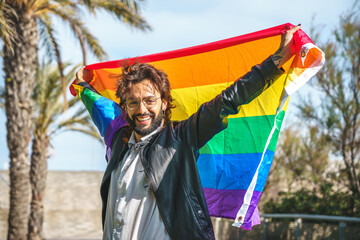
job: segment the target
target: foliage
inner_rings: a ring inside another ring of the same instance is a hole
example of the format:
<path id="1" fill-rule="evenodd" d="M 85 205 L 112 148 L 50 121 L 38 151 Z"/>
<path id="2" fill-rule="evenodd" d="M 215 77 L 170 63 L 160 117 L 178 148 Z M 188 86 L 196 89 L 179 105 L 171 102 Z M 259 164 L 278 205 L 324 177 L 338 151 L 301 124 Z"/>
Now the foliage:
<path id="1" fill-rule="evenodd" d="M 279 202 L 272 199 L 264 204 L 264 211 L 267 213 L 274 213 L 315 214 L 323 215 L 344 216 L 360 217 L 360 213 L 356 212 L 354 213 L 350 207 L 353 200 L 355 203 L 355 207 L 360 208 L 360 199 L 354 198 L 350 192 L 345 192 L 339 191 L 334 188 L 332 183 L 327 182 L 320 185 L 320 191 L 311 191 L 304 188 L 294 192 L 280 192 L 279 197 L 281 198 Z"/>
<path id="2" fill-rule="evenodd" d="M 69 102 L 69 111 L 64 115 L 64 106 L 61 97 L 62 87 L 59 81 L 60 75 L 59 71 L 55 66 L 48 63 L 41 63 L 37 79 L 37 84 L 33 92 L 34 112 L 33 111 L 34 120 L 33 118 L 34 126 L 33 131 L 37 134 L 45 135 L 49 140 L 57 134 L 66 131 L 77 131 L 94 137 L 102 142 L 101 137 L 93 124 L 90 116 L 85 108 L 79 106 L 80 100 L 76 97 L 72 97 Z M 81 66 L 77 65 L 72 67 L 65 76 L 66 85 L 68 85 L 72 82 L 75 75 L 75 71 Z M 63 66 L 68 67 L 68 62 Z"/>
<path id="3" fill-rule="evenodd" d="M 326 136 L 319 132 L 314 128 L 301 128 L 301 124 L 295 124 L 291 128 L 287 128 L 282 130 L 275 155 L 273 165 L 269 175 L 269 181 L 283 184 L 282 185 L 282 189 L 289 191 L 296 191 L 303 188 L 315 190 L 326 180 L 325 174 L 328 172 L 329 160 L 329 149 L 330 147 L 326 140 Z M 274 189 L 270 190 L 265 191 L 274 191 Z M 299 126 L 298 128 L 294 126 Z"/>
<path id="4" fill-rule="evenodd" d="M 17 33 L 24 30 L 19 30 L 17 20 L 26 12 L 30 13 L 36 19 L 42 48 L 45 49 L 46 55 L 50 60 L 54 60 L 58 65 L 60 73 L 63 90 L 63 96 L 66 100 L 64 73 L 64 68 L 61 56 L 60 44 L 57 38 L 58 32 L 54 27 L 52 15 L 56 17 L 69 26 L 75 37 L 79 41 L 83 59 L 83 65 L 86 65 L 87 52 L 91 52 L 95 57 L 101 61 L 107 56 L 105 52 L 94 35 L 92 35 L 82 20 L 85 11 L 91 13 L 94 17 L 98 11 L 102 10 L 112 15 L 120 21 L 132 27 L 145 31 L 152 29 L 141 16 L 139 3 L 135 0 L 104 0 L 100 1 L 96 0 L 23 0 L 19 1 L 3 0 L 0 3 L 0 36 L 6 47 L 5 49 L 8 54 L 14 54 L 14 50 L 18 41 L 22 41 L 22 35 Z"/>
<path id="5" fill-rule="evenodd" d="M 66 88 L 64 71 L 65 67 L 62 61 L 60 44 L 57 38 L 59 33 L 52 22 L 56 18 L 60 19 L 64 24 L 69 26 L 75 37 L 79 41 L 83 57 L 83 64 L 86 64 L 86 54 L 89 52 L 93 54 L 100 60 L 104 59 L 106 55 L 97 40 L 90 32 L 82 21 L 84 14 L 89 13 L 94 15 L 101 10 L 111 14 L 121 22 L 141 30 L 150 30 L 149 26 L 141 16 L 139 10 L 139 3 L 144 0 L 22 0 L 0 0 L 0 36 L 3 48 L 2 54 L 4 66 L 5 79 L 5 105 L 7 121 L 7 141 L 10 159 L 10 207 L 8 221 L 8 239 L 22 240 L 27 238 L 27 221 L 29 205 L 29 166 L 28 147 L 31 137 L 30 132 L 32 124 L 32 115 L 31 98 L 36 82 L 36 74 L 39 66 L 38 62 L 39 48 L 45 49 L 47 58 L 57 63 L 61 81 L 65 107 L 66 105 Z M 48 124 L 52 121 L 43 116 Z M 42 221 L 42 217 L 39 215 L 38 223 Z M 34 235 L 34 239 L 42 238 Z"/>
<path id="6" fill-rule="evenodd" d="M 89 31 L 85 24 L 81 19 L 87 11 L 95 17 L 98 11 L 103 10 L 110 14 L 122 22 L 132 27 L 142 30 L 150 30 L 151 28 L 144 19 L 140 16 L 140 8 L 139 1 L 133 0 L 108 0 L 104 1 L 94 0 L 20 0 L 16 1 L 6 0 L 0 0 L 0 36 L 4 44 L 9 46 L 8 50 L 12 50 L 16 45 L 15 40 L 21 40 L 17 34 L 15 23 L 9 15 L 13 15 L 20 17 L 17 11 L 24 10 L 32 13 L 36 18 L 39 29 L 42 46 L 46 49 L 47 55 L 51 60 L 57 60 L 61 65 L 60 46 L 57 38 L 58 32 L 54 27 L 52 15 L 60 19 L 69 26 L 75 37 L 79 41 L 83 56 L 83 64 L 86 64 L 86 55 L 87 51 L 92 52 L 99 60 L 103 60 L 106 54 L 95 37 Z"/>
<path id="7" fill-rule="evenodd" d="M 45 192 L 47 169 L 47 160 L 49 157 L 49 149 L 51 146 L 51 141 L 55 134 L 68 130 L 81 132 L 96 138 L 101 141 L 101 138 L 93 124 L 91 118 L 84 107 L 79 108 L 80 102 L 79 98 L 72 98 L 69 102 L 69 108 L 66 114 L 64 114 L 64 105 L 61 97 L 62 87 L 59 80 L 60 76 L 60 71 L 49 63 L 42 63 L 37 78 L 37 84 L 32 96 L 34 105 L 33 118 L 34 116 L 33 125 L 32 148 L 31 159 L 30 178 L 32 194 L 31 203 L 31 212 L 29 216 L 28 235 L 28 239 L 44 239 L 44 234 L 42 230 L 44 211 L 43 201 Z M 76 70 L 80 66 L 74 66 L 65 77 L 67 85 L 72 81 Z"/>
<path id="8" fill-rule="evenodd" d="M 285 129 L 279 142 L 278 151 L 275 156 L 278 168 L 276 176 L 269 176 L 278 180 L 284 180 L 287 184 L 287 191 L 279 193 L 280 201 L 271 200 L 265 204 L 265 212 L 319 214 L 353 216 L 360 216 L 360 83 L 360 6 L 359 1 L 355 1 L 354 6 L 350 11 L 341 17 L 339 27 L 333 31 L 335 37 L 322 44 L 316 44 L 326 53 L 326 66 L 317 74 L 313 85 L 318 94 L 309 95 L 297 106 L 300 111 L 301 123 L 297 124 L 299 128 Z M 315 31 L 315 42 L 320 33 Z"/>
<path id="9" fill-rule="evenodd" d="M 349 191 L 356 197 L 360 198 L 360 14 L 360 5 L 356 2 L 355 7 L 347 14 L 340 19 L 340 26 L 334 32 L 335 39 L 330 39 L 324 44 L 319 45 L 325 52 L 327 61 L 325 67 L 317 74 L 315 85 L 322 93 L 321 102 L 320 106 L 316 106 L 312 97 L 299 106 L 303 119 L 308 122 L 311 128 L 314 128 L 325 137 L 330 146 L 330 154 L 342 161 L 342 165 L 339 171 L 346 173 L 346 180 L 344 183 Z M 349 206 L 354 212 L 357 211 L 353 203 Z"/>

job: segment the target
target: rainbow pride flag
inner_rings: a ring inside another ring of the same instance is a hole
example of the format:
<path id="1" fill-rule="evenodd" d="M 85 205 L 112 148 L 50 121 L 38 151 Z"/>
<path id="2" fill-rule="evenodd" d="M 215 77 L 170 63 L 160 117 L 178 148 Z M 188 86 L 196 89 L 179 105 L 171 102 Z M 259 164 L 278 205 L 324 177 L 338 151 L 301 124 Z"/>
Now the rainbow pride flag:
<path id="1" fill-rule="evenodd" d="M 317 48 L 304 31 L 300 30 L 294 34 L 294 47 L 297 54 L 283 66 L 285 72 L 275 83 L 258 97 L 248 104 L 239 107 L 240 113 L 228 117 L 228 127 L 208 142 L 200 151 L 201 155 L 198 160 L 198 166 L 205 196 L 209 210 L 211 216 L 234 219 L 234 226 L 249 230 L 253 225 L 261 223 L 257 205 L 266 181 L 273 159 L 279 132 L 284 118 L 289 96 L 306 83 L 323 65 L 325 60 L 323 52 Z M 285 24 L 279 26 L 240 36 L 206 44 L 178 50 L 138 57 L 137 61 L 149 62 L 158 68 L 163 70 L 168 74 L 176 107 L 173 111 L 172 120 L 182 120 L 187 118 L 196 111 L 201 104 L 212 99 L 237 79 L 249 71 L 253 65 L 258 64 L 276 51 L 280 43 L 281 35 L 294 25 Z M 88 83 L 97 91 L 93 91 L 78 85 L 73 85 L 78 95 L 83 101 L 104 138 L 107 147 L 107 156 L 111 151 L 110 147 L 113 135 L 118 129 L 126 124 L 124 118 L 125 114 L 118 105 L 119 99 L 115 98 L 116 80 L 113 76 L 121 73 L 120 63 L 125 60 L 119 60 L 90 65 L 86 68 L 94 71 L 94 78 Z"/>

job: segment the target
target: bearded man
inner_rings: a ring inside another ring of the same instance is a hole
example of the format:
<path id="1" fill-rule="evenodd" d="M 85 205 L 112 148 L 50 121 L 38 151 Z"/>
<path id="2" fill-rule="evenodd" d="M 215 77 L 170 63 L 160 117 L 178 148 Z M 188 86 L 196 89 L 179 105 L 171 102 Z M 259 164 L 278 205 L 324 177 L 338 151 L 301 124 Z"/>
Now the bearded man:
<path id="1" fill-rule="evenodd" d="M 101 187 L 101 195 L 103 203 L 103 226 L 104 230 L 103 239 L 180 239 L 215 239 L 212 225 L 201 184 L 196 162 L 199 155 L 199 149 L 203 146 L 215 135 L 227 127 L 227 116 L 238 113 L 238 106 L 248 103 L 259 95 L 266 89 L 284 72 L 280 68 L 293 54 L 291 46 L 293 33 L 301 27 L 296 26 L 285 33 L 282 37 L 280 47 L 276 53 L 268 58 L 260 65 L 253 66 L 252 70 L 236 81 L 212 100 L 201 105 L 197 111 L 187 119 L 180 122 L 171 121 L 172 98 L 170 92 L 170 86 L 166 73 L 146 63 L 127 64 L 123 66 L 122 73 L 118 78 L 118 86 L 116 94 L 120 99 L 120 106 L 112 104 L 108 106 L 94 106 L 98 108 L 114 107 L 118 116 L 124 120 L 123 126 L 114 132 L 110 147 L 111 151 L 107 168 L 104 175 Z M 88 83 L 92 78 L 92 72 L 82 68 L 76 73 L 76 83 L 94 92 Z M 81 99 L 86 106 L 88 101 L 85 96 Z"/>

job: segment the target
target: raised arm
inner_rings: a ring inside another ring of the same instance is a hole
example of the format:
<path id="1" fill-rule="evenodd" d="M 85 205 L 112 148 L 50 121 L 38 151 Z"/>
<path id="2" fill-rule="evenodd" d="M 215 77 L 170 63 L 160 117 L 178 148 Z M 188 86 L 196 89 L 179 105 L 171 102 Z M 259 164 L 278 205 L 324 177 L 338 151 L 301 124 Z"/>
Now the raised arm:
<path id="1" fill-rule="evenodd" d="M 295 51 L 292 40 L 293 33 L 300 29 L 300 26 L 296 26 L 283 34 L 279 48 L 274 54 L 265 60 L 259 65 L 255 65 L 250 71 L 236 81 L 230 86 L 212 100 L 201 105 L 198 111 L 192 115 L 189 119 L 182 121 L 177 130 L 180 137 L 185 142 L 196 149 L 200 148 L 216 134 L 227 127 L 227 115 L 237 114 L 239 111 L 239 106 L 249 103 L 258 96 L 278 79 L 283 73 L 281 69 L 282 65 L 292 57 Z"/>
<path id="2" fill-rule="evenodd" d="M 288 61 L 295 53 L 295 47 L 293 43 L 293 34 L 301 28 L 301 24 L 299 24 L 299 25 L 292 28 L 285 32 L 281 37 L 281 42 L 279 48 L 272 56 L 272 58 L 276 66 L 280 69 L 284 63 Z"/>
<path id="3" fill-rule="evenodd" d="M 80 98 L 84 104 L 88 111 L 94 123 L 97 127 L 100 133 L 104 137 L 104 141 L 108 148 L 106 156 L 109 157 L 111 144 L 113 137 L 117 130 L 127 124 L 126 119 L 126 113 L 117 103 L 102 96 L 88 83 L 92 80 L 93 76 L 93 72 L 82 67 L 76 74 L 76 84 L 75 88 Z"/>

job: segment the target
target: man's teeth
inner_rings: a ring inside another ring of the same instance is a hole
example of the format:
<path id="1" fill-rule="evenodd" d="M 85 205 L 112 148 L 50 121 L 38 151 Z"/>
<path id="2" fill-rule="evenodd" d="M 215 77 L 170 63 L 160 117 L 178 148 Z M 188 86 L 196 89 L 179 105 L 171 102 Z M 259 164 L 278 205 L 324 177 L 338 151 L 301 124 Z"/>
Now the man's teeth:
<path id="1" fill-rule="evenodd" d="M 136 118 L 140 121 L 145 121 L 150 119 L 149 115 L 148 117 L 138 117 Z"/>

